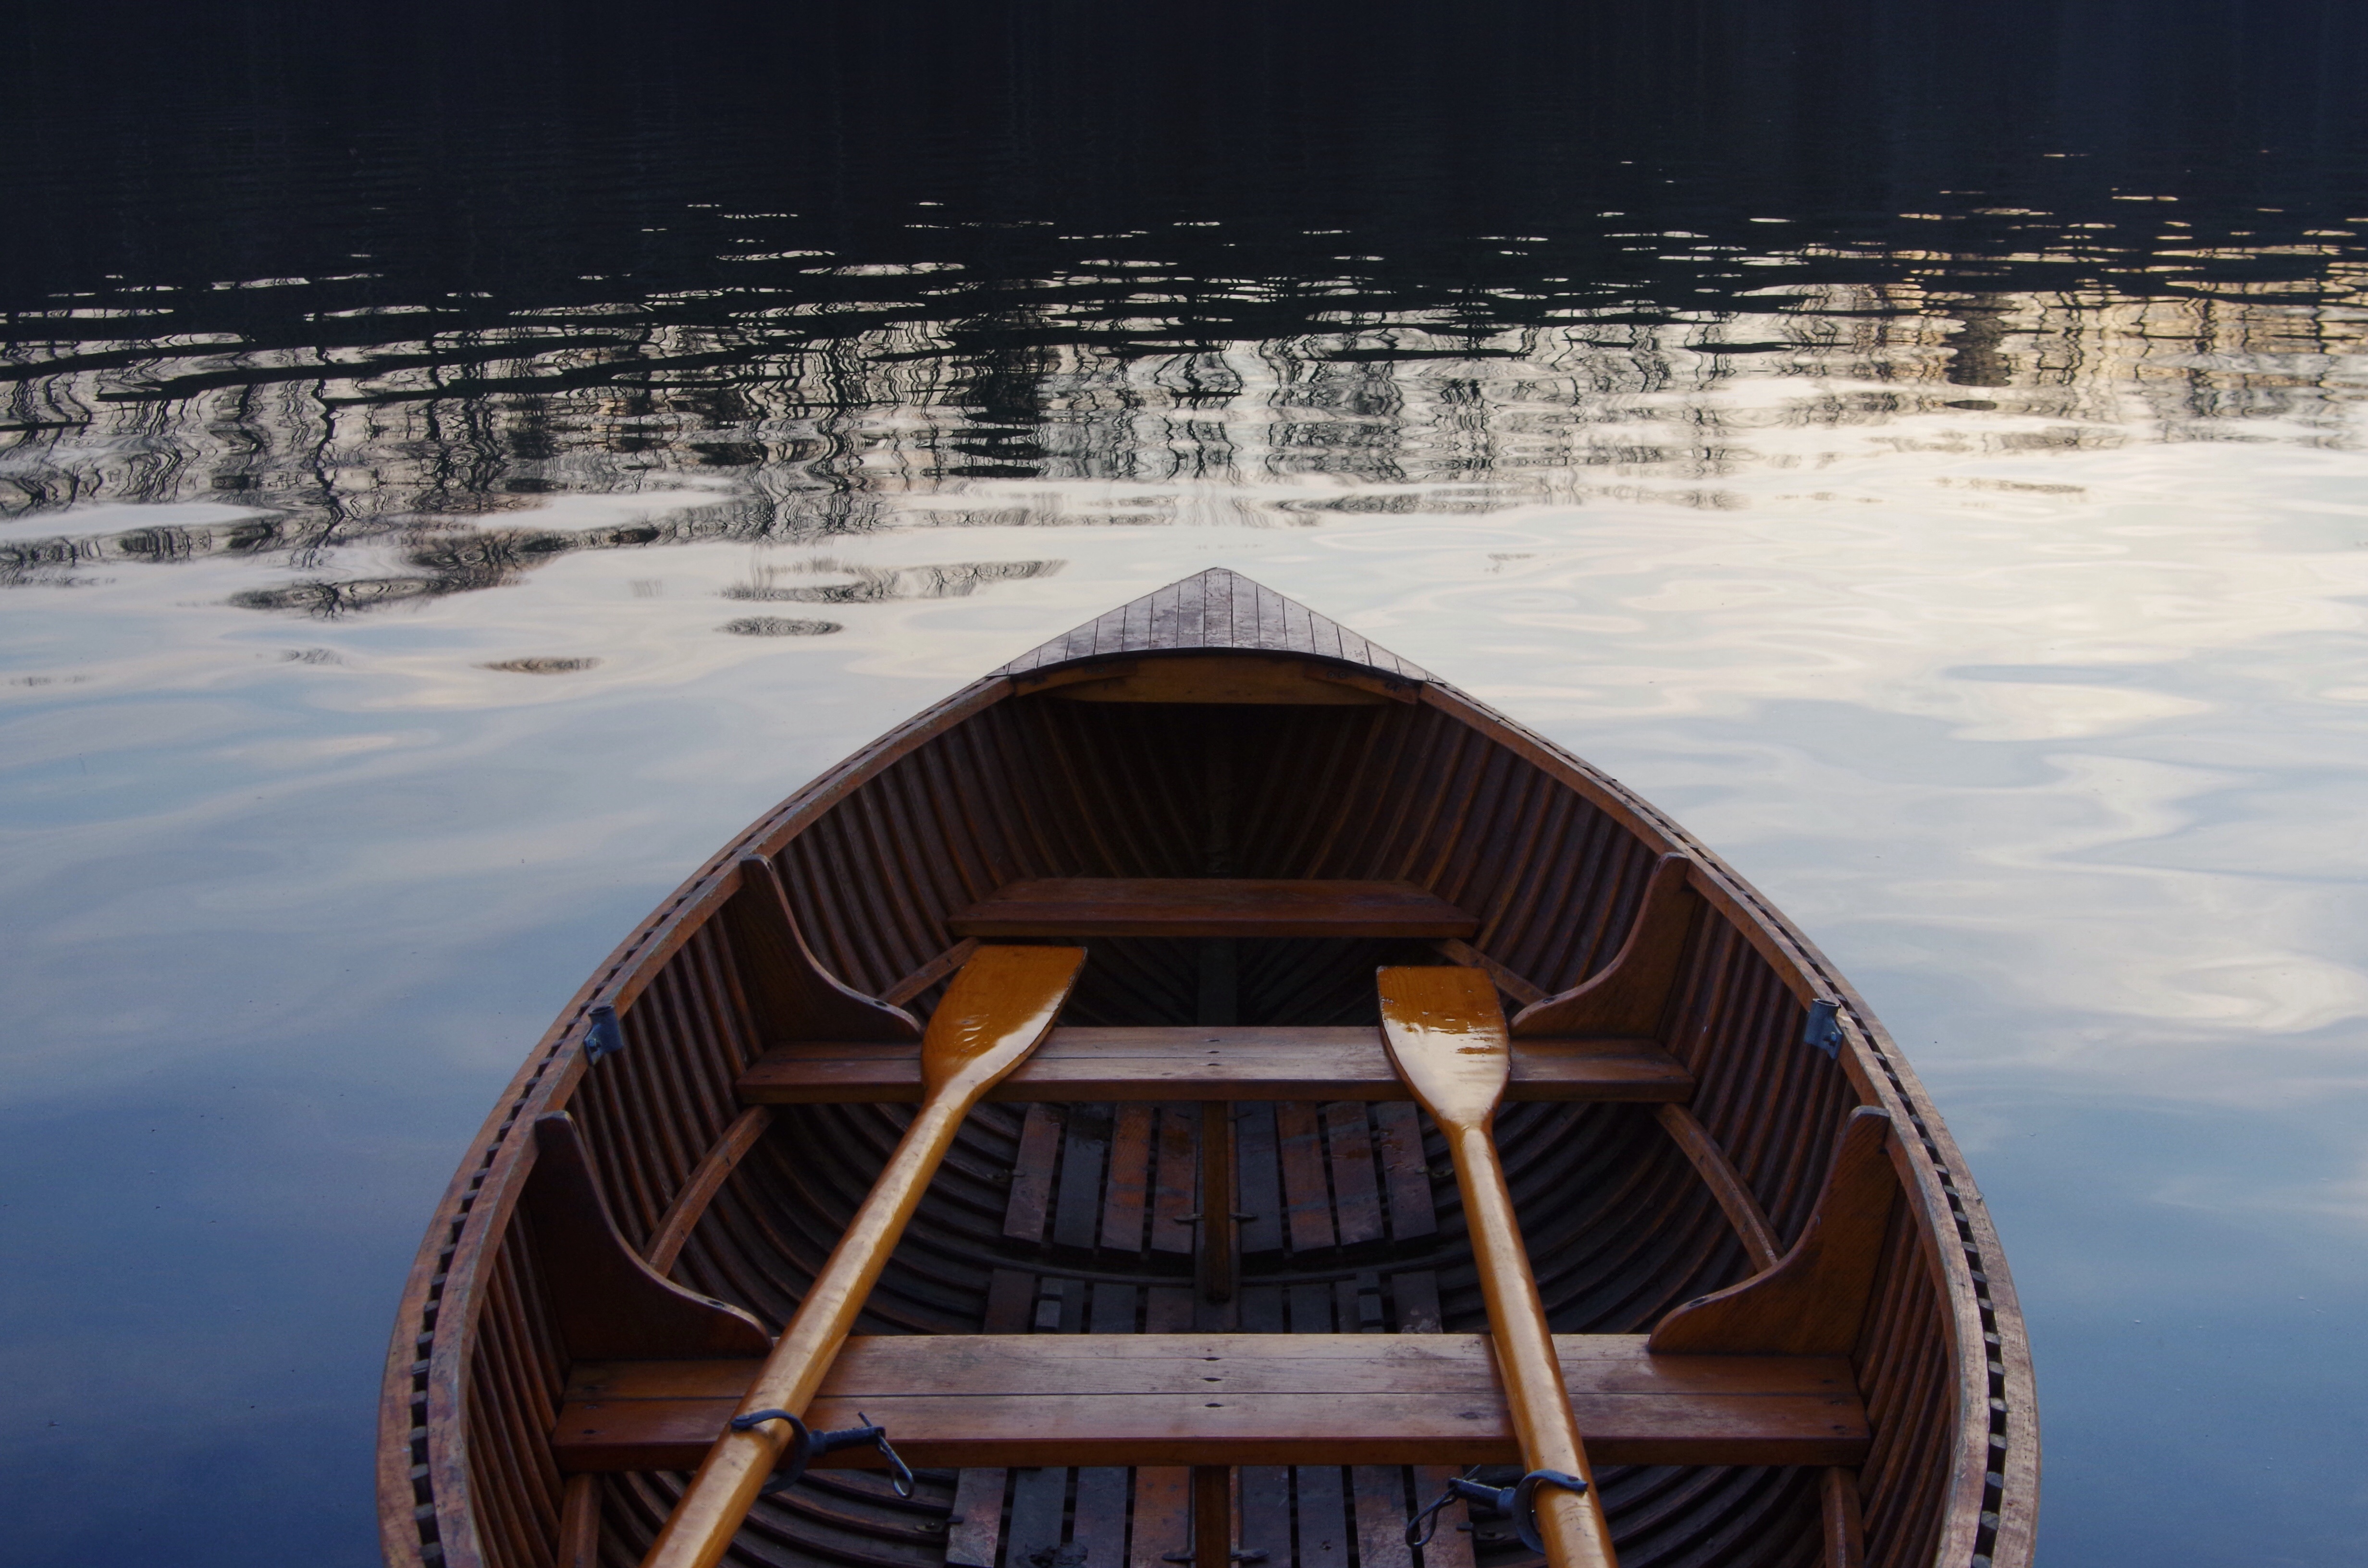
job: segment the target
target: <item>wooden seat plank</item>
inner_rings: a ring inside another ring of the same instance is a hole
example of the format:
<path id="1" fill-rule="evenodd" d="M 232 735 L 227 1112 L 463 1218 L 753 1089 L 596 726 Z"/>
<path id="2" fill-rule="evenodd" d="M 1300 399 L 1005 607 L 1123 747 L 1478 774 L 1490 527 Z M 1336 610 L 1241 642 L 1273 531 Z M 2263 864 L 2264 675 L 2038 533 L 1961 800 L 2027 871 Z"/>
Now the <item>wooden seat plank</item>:
<path id="1" fill-rule="evenodd" d="M 1432 938 L 1470 937 L 1477 928 L 1476 918 L 1409 882 L 1312 880 L 1061 878 L 1017 880 L 950 918 L 947 926 L 957 936 L 993 938 L 1030 937 L 1315 937 Z"/>
<path id="2" fill-rule="evenodd" d="M 1412 1095 L 1392 1066 L 1375 1027 L 1195 1026 L 1144 1027 L 1059 1026 L 1030 1058 L 988 1093 L 988 1099 L 1027 1102 L 1205 1101 L 1209 1100 L 1408 1101 Z M 1693 1092 L 1692 1076 L 1655 1040 L 1605 1037 L 1515 1040 L 1508 1100 L 1599 1100 L 1683 1103 Z M 921 1092 L 917 1046 L 850 1042 L 793 1042 L 767 1051 L 738 1080 L 739 1098 L 752 1104 L 918 1101 Z"/>
<path id="3" fill-rule="evenodd" d="M 851 1337 L 807 1416 L 819 1426 L 855 1426 L 859 1407 L 887 1426 L 908 1461 L 920 1466 L 1482 1463 L 1516 1461 L 1519 1452 L 1485 1335 L 1278 1334 L 1167 1335 L 910 1335 Z M 1570 1335 L 1554 1340 L 1575 1415 L 1601 1462 L 1651 1464 L 1859 1464 L 1866 1452 L 1869 1428 L 1845 1358 L 1649 1355 L 1644 1335 Z M 552 1437 L 555 1455 L 565 1471 L 687 1468 L 712 1443 L 756 1369 L 750 1359 L 580 1364 Z M 822 1462 L 868 1462 L 862 1455 L 841 1454 Z"/>

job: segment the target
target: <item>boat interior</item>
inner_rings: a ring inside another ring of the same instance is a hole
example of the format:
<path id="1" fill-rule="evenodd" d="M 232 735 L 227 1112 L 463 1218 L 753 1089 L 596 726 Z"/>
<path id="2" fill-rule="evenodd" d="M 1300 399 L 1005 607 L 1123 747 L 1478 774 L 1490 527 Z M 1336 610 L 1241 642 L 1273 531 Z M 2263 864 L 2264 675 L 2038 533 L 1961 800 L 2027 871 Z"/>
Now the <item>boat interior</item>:
<path id="1" fill-rule="evenodd" d="M 1406 1525 L 1455 1474 L 1519 1475 L 1452 1167 L 1383 1051 L 1374 973 L 1383 965 L 1467 965 L 1491 977 L 1512 1034 L 1512 1079 L 1495 1137 L 1622 1564 L 1930 1563 L 1964 1469 L 1954 1323 L 1908 1146 L 1867 1076 L 1863 1024 L 1741 884 L 1632 796 L 1454 693 L 1341 658 L 1206 653 L 1072 662 L 972 687 L 802 792 L 702 874 L 587 993 L 594 1000 L 509 1108 L 536 1128 L 503 1241 L 477 1264 L 464 1467 L 484 1562 L 635 1564 L 895 1145 L 922 1090 L 916 1040 L 949 978 L 984 944 L 1068 942 L 1089 955 L 1052 1036 L 973 1113 L 901 1239 L 809 1419 L 817 1426 L 879 1422 L 918 1474 L 906 1497 L 874 1451 L 839 1453 L 755 1506 L 727 1561 L 808 1568 L 1154 1568 L 1194 1561 L 1192 1474 L 1225 1466 L 1230 1561 L 1289 1568 L 1506 1568 L 1537 1559 L 1502 1518 L 1458 1504 L 1418 1549 Z M 490 1153 L 464 1199 L 501 1187 L 510 1167 Z"/>

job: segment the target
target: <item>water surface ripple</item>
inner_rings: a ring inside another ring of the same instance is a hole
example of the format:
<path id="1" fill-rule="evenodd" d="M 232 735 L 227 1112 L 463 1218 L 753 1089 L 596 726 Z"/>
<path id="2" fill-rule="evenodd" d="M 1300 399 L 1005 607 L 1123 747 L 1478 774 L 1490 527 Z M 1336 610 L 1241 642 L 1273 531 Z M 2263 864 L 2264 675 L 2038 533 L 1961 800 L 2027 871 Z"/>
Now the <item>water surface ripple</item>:
<path id="1" fill-rule="evenodd" d="M 2249 13 L 2170 4 L 2133 31 L 2114 6 L 1682 6 L 1587 28 L 1527 8 L 1209 13 L 1178 31 L 1062 5 L 860 17 L 706 7 L 653 32 L 613 6 L 337 20 L 261 3 L 211 24 L 136 6 L 138 47 L 94 32 L 113 11 L 31 18 L 0 196 L 24 237 L 0 263 L 0 985 L 9 998 L 0 1205 L 15 1263 L 0 1287 L 2 1561 L 371 1562 L 370 1428 L 387 1316 L 426 1212 L 495 1090 L 580 977 L 666 888 L 767 804 L 890 723 L 1032 643 L 1163 582 L 1223 563 L 1307 601 L 1601 764 L 1686 822 L 1793 915 L 1870 995 L 1931 1086 L 1994 1206 L 2034 1335 L 2046 1455 L 2041 1562 L 2350 1564 L 2368 1554 L 2361 1315 L 2368 1310 L 2368 23 L 2298 0 Z"/>

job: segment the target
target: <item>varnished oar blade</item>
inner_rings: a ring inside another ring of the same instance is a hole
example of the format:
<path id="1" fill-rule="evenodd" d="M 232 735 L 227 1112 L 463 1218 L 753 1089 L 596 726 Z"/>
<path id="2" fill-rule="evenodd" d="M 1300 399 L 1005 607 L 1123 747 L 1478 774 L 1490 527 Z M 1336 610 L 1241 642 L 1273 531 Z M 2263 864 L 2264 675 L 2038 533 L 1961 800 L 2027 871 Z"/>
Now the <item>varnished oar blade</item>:
<path id="1" fill-rule="evenodd" d="M 985 1089 L 1018 1066 L 1049 1031 L 1074 985 L 1087 954 L 1083 948 L 993 946 L 981 948 L 956 974 L 928 1025 L 920 1055 L 926 1097 L 960 1079 L 964 1088 Z"/>
<path id="2" fill-rule="evenodd" d="M 1494 985 L 1483 971 L 1458 966 L 1380 968 L 1377 975 L 1383 1040 L 1395 1065 L 1422 1106 L 1442 1125 L 1485 1123 L 1503 1096 L 1510 1070 L 1509 1039 Z"/>

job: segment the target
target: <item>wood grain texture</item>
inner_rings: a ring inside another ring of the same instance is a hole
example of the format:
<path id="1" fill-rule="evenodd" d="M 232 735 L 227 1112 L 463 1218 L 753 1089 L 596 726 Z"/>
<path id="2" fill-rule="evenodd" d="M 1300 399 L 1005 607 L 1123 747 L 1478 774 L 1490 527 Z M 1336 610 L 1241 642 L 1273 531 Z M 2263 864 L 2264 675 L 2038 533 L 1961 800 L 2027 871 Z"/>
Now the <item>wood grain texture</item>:
<path id="1" fill-rule="evenodd" d="M 580 1473 L 569 1477 L 563 1496 L 558 1540 L 554 1561 L 555 1568 L 599 1568 L 600 1483 L 597 1474 Z"/>
<path id="2" fill-rule="evenodd" d="M 1486 971 L 1501 992 L 1525 1006 L 1546 999 L 1546 994 L 1535 984 L 1466 942 L 1457 938 L 1442 938 L 1432 944 L 1434 949 L 1453 962 Z"/>
<path id="3" fill-rule="evenodd" d="M 1510 1042 L 1493 984 L 1477 970 L 1383 968 L 1378 974 L 1383 1037 L 1392 1060 L 1448 1141 L 1486 1308 L 1494 1354 L 1525 1469 L 1554 1471 L 1580 1478 L 1586 1491 L 1543 1488 L 1534 1500 L 1537 1524 L 1551 1568 L 1612 1568 L 1618 1558 L 1560 1367 L 1491 1128 L 1510 1076 Z"/>
<path id="4" fill-rule="evenodd" d="M 1678 1308 L 1654 1330 L 1653 1347 L 1676 1353 L 1831 1355 L 1845 1353 L 1857 1343 L 1898 1185 L 1884 1148 L 1891 1125 L 1887 1112 L 1862 1107 L 1849 1118 L 1816 1207 L 1798 1240 L 1783 1258 L 1745 1282 Z"/>
<path id="5" fill-rule="evenodd" d="M 1862 1517 L 1855 1476 L 1849 1469 L 1830 1466 L 1820 1476 L 1820 1494 L 1824 1568 L 1864 1568 L 1866 1561 Z"/>
<path id="6" fill-rule="evenodd" d="M 796 926 L 775 866 L 766 857 L 750 854 L 739 859 L 739 886 L 721 910 L 720 918 L 738 961 L 740 981 L 766 1039 L 825 1039 L 916 1040 L 922 1027 L 908 1014 L 848 987 L 823 968 Z"/>
<path id="7" fill-rule="evenodd" d="M 1234 1537 L 1231 1467 L 1222 1464 L 1194 1466 L 1189 1472 L 1191 1517 L 1191 1557 L 1193 1568 L 1230 1568 Z"/>
<path id="8" fill-rule="evenodd" d="M 1764 1270 L 1777 1263 L 1782 1253 L 1756 1198 L 1714 1140 L 1683 1105 L 1665 1104 L 1655 1106 L 1656 1118 L 1694 1165 L 1731 1223 L 1754 1270 Z"/>
<path id="9" fill-rule="evenodd" d="M 1520 1453 L 1486 1337 L 1474 1335 L 1379 1335 L 1299 1332 L 1269 1335 L 1076 1334 L 851 1338 L 815 1394 L 812 1421 L 849 1426 L 859 1406 L 890 1427 L 911 1463 L 932 1465 L 1507 1462 Z M 1583 1335 L 1553 1340 L 1568 1403 L 1608 1463 L 1850 1463 L 1866 1451 L 1867 1433 L 1846 1358 L 1671 1357 L 1649 1353 L 1641 1335 Z M 677 1468 L 704 1450 L 742 1400 L 757 1366 L 754 1361 L 597 1363 L 577 1368 L 556 1426 L 556 1450 L 568 1470 Z M 825 1465 L 877 1466 L 877 1455 L 857 1449 L 825 1458 Z"/>
<path id="10" fill-rule="evenodd" d="M 667 1273 L 715 1194 L 772 1122 L 772 1111 L 764 1106 L 753 1106 L 734 1119 L 681 1185 L 655 1228 L 643 1256 L 651 1268 L 661 1274 Z"/>
<path id="11" fill-rule="evenodd" d="M 934 957 L 882 991 L 878 1000 L 898 1007 L 922 994 L 958 970 L 975 951 L 980 943 L 974 938 L 965 938 Z"/>
<path id="12" fill-rule="evenodd" d="M 571 1355 L 578 1358 L 689 1357 L 760 1353 L 770 1348 L 770 1335 L 746 1312 L 673 1285 L 627 1247 L 609 1219 L 573 1120 L 563 1113 L 541 1117 L 535 1125 L 538 1158 L 520 1201 L 529 1222 L 544 1276 L 551 1281 L 557 1334 Z"/>
<path id="13" fill-rule="evenodd" d="M 1604 1034 L 1656 1037 L 1679 977 L 1687 938 L 1701 902 L 1690 888 L 1691 860 L 1682 853 L 1661 856 L 1653 871 L 1635 919 L 1611 963 L 1578 986 L 1526 1006 L 1512 1020 L 1511 1031 L 1520 1036 Z"/>
<path id="14" fill-rule="evenodd" d="M 1018 1070 L 990 1091 L 988 1098 L 1023 1102 L 1249 1100 L 1404 1100 L 1412 1097 L 1372 1027 L 1175 1026 L 1134 1028 L 1064 1025 Z M 1693 1093 L 1694 1081 L 1668 1051 L 1647 1040 L 1534 1040 L 1514 1041 L 1508 1096 L 1514 1100 L 1682 1101 Z M 918 1048 L 816 1040 L 774 1048 L 750 1066 L 734 1086 L 741 1100 L 757 1104 L 917 1101 L 921 1093 Z"/>
<path id="15" fill-rule="evenodd" d="M 1425 672 L 1342 627 L 1225 568 L 1212 568 L 1119 608 L 1011 661 L 1001 672 L 1019 677 L 1080 659 L 1174 650 L 1226 649 L 1298 653 L 1335 660 L 1400 679 L 1422 680 Z"/>
<path id="16" fill-rule="evenodd" d="M 965 1116 L 988 1087 L 1013 1069 L 1049 1033 L 1086 958 L 1082 949 L 983 947 L 957 974 L 921 1041 L 924 1103 L 744 1398 L 742 1414 L 774 1409 L 803 1414 Z M 772 1420 L 718 1437 L 644 1559 L 645 1568 L 714 1568 L 791 1437 L 788 1422 Z"/>
<path id="17" fill-rule="evenodd" d="M 1010 882 L 950 918 L 950 929 L 981 938 L 1133 937 L 1184 938 L 1307 937 L 1437 937 L 1470 935 L 1476 923 L 1472 915 L 1403 881 L 1299 880 L 1217 878 L 1030 878 Z"/>
<path id="18" fill-rule="evenodd" d="M 1009 1472 L 999 1466 L 962 1470 L 949 1510 L 945 1561 L 952 1568 L 996 1568 L 1002 1536 L 1004 1498 Z M 1024 1331 L 1033 1293 L 1034 1279 L 1018 1271 L 998 1269 L 995 1274 L 983 1328 L 989 1335 L 1007 1335 Z"/>

